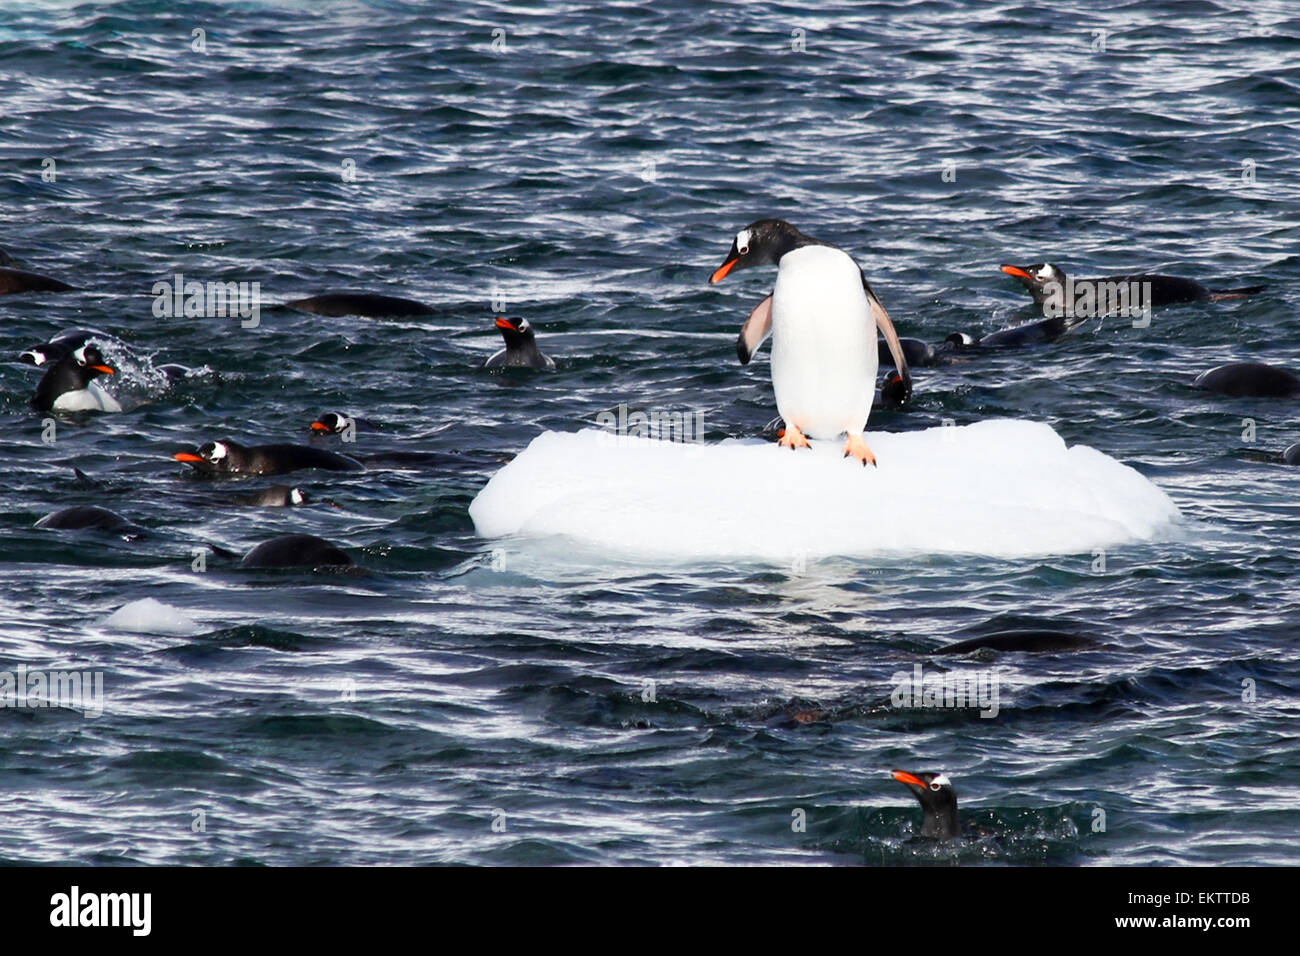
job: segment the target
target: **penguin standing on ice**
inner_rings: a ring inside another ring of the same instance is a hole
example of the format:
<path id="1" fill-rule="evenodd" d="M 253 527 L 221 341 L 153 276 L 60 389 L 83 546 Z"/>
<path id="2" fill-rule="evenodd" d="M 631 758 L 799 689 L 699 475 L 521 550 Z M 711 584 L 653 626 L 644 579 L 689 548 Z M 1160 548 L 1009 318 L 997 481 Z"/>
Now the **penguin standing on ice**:
<path id="1" fill-rule="evenodd" d="M 778 443 L 788 448 L 809 447 L 809 438 L 833 440 L 846 435 L 844 454 L 875 466 L 876 460 L 862 435 L 872 406 L 879 363 L 877 331 L 883 334 L 898 371 L 889 384 L 900 388 L 904 400 L 911 392 L 911 377 L 901 343 L 886 310 L 871 289 L 860 266 L 843 249 L 807 236 L 783 220 L 764 218 L 738 231 L 728 256 L 709 281 L 716 284 L 733 271 L 759 265 L 777 264 L 778 272 L 774 291 L 755 308 L 741 330 L 736 349 L 741 362 L 746 365 L 763 340 L 772 334 L 771 376 L 778 409 L 787 426 Z"/>

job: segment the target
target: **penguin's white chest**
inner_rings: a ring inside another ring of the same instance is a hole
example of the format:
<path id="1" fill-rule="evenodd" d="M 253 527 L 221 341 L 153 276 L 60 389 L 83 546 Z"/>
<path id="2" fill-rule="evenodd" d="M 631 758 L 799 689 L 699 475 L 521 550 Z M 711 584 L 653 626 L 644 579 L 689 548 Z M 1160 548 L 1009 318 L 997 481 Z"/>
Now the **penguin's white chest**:
<path id="1" fill-rule="evenodd" d="M 856 263 L 842 250 L 821 246 L 804 246 L 781 257 L 772 303 L 771 373 L 777 406 L 782 418 L 811 438 L 834 439 L 844 433 L 857 434 L 863 431 L 873 403 L 878 364 L 877 331 Z"/>
<path id="2" fill-rule="evenodd" d="M 109 394 L 93 381 L 88 383 L 86 388 L 65 392 L 58 396 L 52 404 L 55 411 L 98 411 L 118 413 L 122 411 L 120 404 Z"/>

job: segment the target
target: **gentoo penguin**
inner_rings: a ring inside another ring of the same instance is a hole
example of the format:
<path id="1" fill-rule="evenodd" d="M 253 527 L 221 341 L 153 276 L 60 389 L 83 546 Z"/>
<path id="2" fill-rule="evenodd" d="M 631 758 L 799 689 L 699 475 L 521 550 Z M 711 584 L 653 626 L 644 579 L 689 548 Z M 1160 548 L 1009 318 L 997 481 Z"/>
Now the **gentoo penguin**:
<path id="1" fill-rule="evenodd" d="M 919 339 L 905 337 L 898 339 L 905 359 L 910 368 L 931 366 L 951 362 L 949 358 L 929 344 Z M 893 358 L 888 342 L 882 339 L 877 341 L 878 349 L 878 365 L 893 364 Z"/>
<path id="2" fill-rule="evenodd" d="M 344 442 L 355 440 L 357 430 L 363 425 L 368 428 L 379 428 L 373 422 L 358 418 L 341 411 L 329 411 L 322 415 L 318 415 L 307 427 L 312 429 L 312 433 L 322 437 L 331 434 L 342 434 Z"/>
<path id="3" fill-rule="evenodd" d="M 39 411 L 91 411 L 122 412 L 120 404 L 93 382 L 94 378 L 106 374 L 116 374 L 116 370 L 106 363 L 98 348 L 93 345 L 83 345 L 58 359 L 50 366 L 42 378 L 31 401 L 32 406 Z"/>
<path id="4" fill-rule="evenodd" d="M 336 471 L 362 471 L 365 467 L 353 458 L 331 451 L 304 445 L 286 444 L 272 444 L 245 446 L 227 439 L 206 443 L 192 452 L 184 452 L 173 455 L 174 459 L 189 464 L 196 472 L 212 475 L 268 475 L 285 473 L 303 469 L 317 468 Z"/>
<path id="5" fill-rule="evenodd" d="M 239 564 L 242 568 L 273 568 L 296 567 L 354 566 L 353 560 L 339 548 L 322 538 L 307 534 L 290 534 L 273 538 L 258 545 L 245 554 Z"/>
<path id="6" fill-rule="evenodd" d="M 741 364 L 746 364 L 769 333 L 773 336 L 771 374 L 777 407 L 787 427 L 778 443 L 791 449 L 809 446 L 808 438 L 833 439 L 847 435 L 844 454 L 874 465 L 875 458 L 862 435 L 874 400 L 878 364 L 877 329 L 884 336 L 894 360 L 903 396 L 911 395 L 911 375 L 900 341 L 888 314 L 871 289 L 861 268 L 843 249 L 807 236 L 783 220 L 764 218 L 739 231 L 723 264 L 711 275 L 710 283 L 718 283 L 733 271 L 760 265 L 778 265 L 774 291 L 753 310 L 736 343 Z"/>
<path id="7" fill-rule="evenodd" d="M 255 493 L 247 495 L 235 496 L 233 502 L 239 505 L 259 507 L 292 507 L 307 504 L 312 500 L 300 487 L 283 485 L 276 485 Z"/>
<path id="8" fill-rule="evenodd" d="M 961 832 L 957 809 L 957 796 L 946 774 L 929 772 L 913 773 L 895 770 L 891 776 L 908 787 L 920 802 L 923 812 L 923 818 L 920 834 L 922 838 L 943 841 L 955 839 Z"/>
<path id="9" fill-rule="evenodd" d="M 73 506 L 48 514 L 36 522 L 34 527 L 44 529 L 70 530 L 79 529 L 90 529 L 108 531 L 117 531 L 135 528 L 131 522 L 115 512 L 99 506 Z"/>
<path id="10" fill-rule="evenodd" d="M 491 369 L 511 367 L 523 367 L 537 369 L 555 369 L 556 365 L 553 359 L 541 352 L 536 343 L 534 331 L 526 319 L 498 317 L 495 323 L 505 342 L 505 348 L 494 354 L 485 361 L 484 368 Z"/>
<path id="11" fill-rule="evenodd" d="M 1193 387 L 1235 397 L 1300 398 L 1300 379 L 1288 370 L 1262 363 L 1243 362 L 1223 365 L 1202 373 L 1192 382 Z"/>
<path id="12" fill-rule="evenodd" d="M 97 330 L 87 329 L 72 329 L 58 333 L 45 343 L 26 349 L 18 355 L 18 361 L 38 366 L 49 364 L 96 338 L 107 339 L 112 338 Z"/>
<path id="13" fill-rule="evenodd" d="M 60 292 L 75 291 L 75 287 L 54 278 L 18 269 L 0 267 L 0 295 L 23 292 Z"/>
<path id="14" fill-rule="evenodd" d="M 434 315 L 435 309 L 417 301 L 385 295 L 348 291 L 336 293 L 328 293 L 283 303 L 284 307 L 329 317 L 351 316 L 370 317 L 408 317 Z"/>
<path id="15" fill-rule="evenodd" d="M 945 350 L 958 351 L 970 349 L 1010 348 L 1054 342 L 1088 320 L 1088 316 L 1060 315 L 998 330 L 982 338 L 965 333 L 953 333 L 946 337 L 943 344 Z"/>
<path id="16" fill-rule="evenodd" d="M 1086 295 L 1085 286 L 1092 286 L 1091 301 L 1098 303 L 1098 285 L 1102 283 L 1130 284 L 1135 283 L 1150 283 L 1150 307 L 1155 308 L 1177 303 L 1196 301 L 1214 301 L 1242 297 L 1264 291 L 1265 286 L 1253 286 L 1234 289 L 1211 289 L 1191 279 L 1158 274 L 1134 274 L 1074 280 L 1072 286 L 1074 294 L 1070 302 L 1064 301 L 1068 277 L 1058 266 L 1048 263 L 1038 263 L 1022 267 L 1005 264 L 1000 267 L 1003 272 L 1015 278 L 1029 291 L 1037 305 L 1043 307 L 1055 296 L 1055 314 L 1071 314 L 1081 294 Z"/>

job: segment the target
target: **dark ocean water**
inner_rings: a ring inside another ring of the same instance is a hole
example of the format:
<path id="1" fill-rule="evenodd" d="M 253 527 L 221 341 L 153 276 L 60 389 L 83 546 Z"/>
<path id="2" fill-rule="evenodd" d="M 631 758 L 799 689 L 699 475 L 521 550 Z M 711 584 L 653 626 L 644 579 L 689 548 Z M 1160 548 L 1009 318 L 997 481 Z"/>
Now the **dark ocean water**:
<path id="1" fill-rule="evenodd" d="M 97 5 L 6 3 L 0 17 L 2 245 L 25 265 L 85 291 L 0 297 L 0 351 L 9 356 L 61 329 L 90 325 L 121 337 L 125 414 L 62 416 L 52 443 L 27 403 L 39 373 L 1 362 L 0 668 L 102 671 L 105 713 L 0 708 L 0 862 L 225 864 L 624 863 L 1300 863 L 1300 770 L 1296 742 L 1300 470 L 1257 459 L 1300 440 L 1300 402 L 1216 398 L 1186 385 L 1199 370 L 1249 358 L 1299 369 L 1300 12 L 1292 2 L 1086 5 L 918 2 L 799 6 L 748 3 L 490 4 L 128 2 Z M 491 475 L 543 430 L 574 431 L 619 403 L 703 411 L 711 439 L 756 434 L 775 413 L 765 357 L 741 370 L 732 348 L 737 327 L 773 274 L 706 285 L 738 227 L 770 214 L 854 251 L 905 336 L 988 332 L 1032 314 L 998 263 L 1053 261 L 1080 273 L 1164 271 L 1222 286 L 1270 285 L 1259 297 L 1163 309 L 1149 328 L 1095 321 L 1060 343 L 917 372 L 912 404 L 873 413 L 871 428 L 898 431 L 1009 416 L 1041 421 L 1142 471 L 1177 501 L 1189 524 L 1179 541 L 1117 549 L 1097 571 L 1091 553 L 1020 562 L 979 558 L 817 562 L 802 570 L 742 562 L 660 566 L 477 538 L 466 508 Z M 308 421 L 334 407 L 365 417 L 354 452 L 437 452 L 422 466 L 294 476 L 324 503 L 296 510 L 232 508 L 221 497 L 274 481 L 200 482 L 168 456 L 208 438 L 306 442 Z M 198 280 L 257 281 L 271 302 L 342 288 L 410 296 L 439 308 L 430 319 L 363 319 L 265 311 L 255 330 L 225 318 L 156 318 L 149 289 L 177 272 Z M 209 542 L 237 550 L 292 529 L 338 542 L 367 570 L 356 576 L 190 569 L 194 550 Z M 1001 833 L 942 850 L 909 841 L 920 814 L 890 769 L 946 769 L 975 820 Z M 1001 713 L 891 708 L 890 677 L 919 661 L 935 672 L 1001 668 Z M 925 653 L 959 638 L 1020 625 L 1068 630 L 1099 642 L 1087 651 L 929 659 Z M 490 374 L 477 367 L 498 345 L 493 297 L 534 324 L 558 372 Z M 32 528 L 56 507 L 94 502 L 116 509 L 152 532 L 142 540 Z M 138 634 L 103 626 L 110 612 L 149 597 L 199 622 L 191 634 Z M 198 371 L 168 390 L 152 367 L 165 361 Z"/>

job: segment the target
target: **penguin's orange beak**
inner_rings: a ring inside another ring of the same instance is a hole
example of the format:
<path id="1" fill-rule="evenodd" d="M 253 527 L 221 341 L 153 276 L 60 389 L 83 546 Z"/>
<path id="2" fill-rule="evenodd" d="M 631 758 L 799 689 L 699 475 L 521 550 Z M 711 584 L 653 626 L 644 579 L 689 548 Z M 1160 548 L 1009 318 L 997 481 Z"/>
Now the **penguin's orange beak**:
<path id="1" fill-rule="evenodd" d="M 739 261 L 739 257 L 728 260 L 711 275 L 710 284 L 715 284 L 723 280 Z"/>
<path id="2" fill-rule="evenodd" d="M 187 453 L 177 453 L 173 455 L 175 460 L 185 462 L 200 462 L 204 461 L 201 457 L 195 454 L 186 452 Z"/>
<path id="3" fill-rule="evenodd" d="M 322 432 L 329 431 L 329 427 L 318 421 L 314 421 L 310 424 L 310 428 L 314 431 Z"/>
<path id="4" fill-rule="evenodd" d="M 1034 277 L 1024 270 L 1016 266 L 1003 264 L 1000 268 L 1003 272 L 1011 276 L 1032 281 Z"/>
<path id="5" fill-rule="evenodd" d="M 116 370 L 110 366 L 101 364 L 102 365 L 92 365 L 91 368 L 105 374 L 116 374 Z"/>
<path id="6" fill-rule="evenodd" d="M 917 777 L 912 774 L 902 771 L 893 771 L 892 774 L 893 779 L 908 785 L 920 787 L 925 790 L 928 786 Z"/>
<path id="7" fill-rule="evenodd" d="M 511 323 L 509 319 L 502 317 L 498 317 L 495 321 L 496 328 L 512 331 L 516 331 L 515 326 Z"/>

